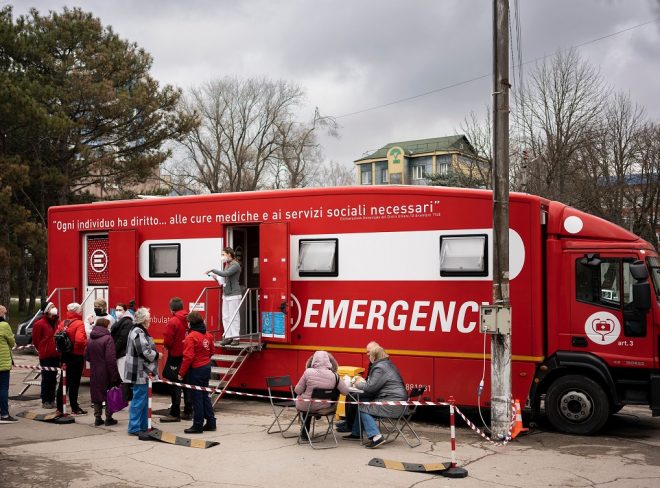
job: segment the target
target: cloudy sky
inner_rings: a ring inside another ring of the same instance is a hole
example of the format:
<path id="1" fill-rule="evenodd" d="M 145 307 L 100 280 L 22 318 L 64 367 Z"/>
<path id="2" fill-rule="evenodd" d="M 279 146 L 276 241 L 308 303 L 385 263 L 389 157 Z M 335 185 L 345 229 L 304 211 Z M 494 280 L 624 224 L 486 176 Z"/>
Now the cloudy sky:
<path id="1" fill-rule="evenodd" d="M 316 106 L 322 115 L 337 116 L 341 134 L 339 139 L 323 137 L 325 158 L 347 164 L 389 142 L 454 134 L 469 111 L 483 112 L 490 99 L 492 1 L 480 0 L 249 0 L 135 0 L 69 1 L 30 0 L 12 2 L 16 16 L 35 6 L 41 12 L 76 6 L 92 12 L 123 37 L 139 44 L 154 56 L 153 75 L 162 82 L 188 88 L 201 82 L 226 76 L 251 77 L 264 76 L 296 82 L 306 90 L 308 105 L 301 110 L 301 117 L 311 119 Z M 527 62 L 587 42 L 578 50 L 585 60 L 599 67 L 604 77 L 618 90 L 628 92 L 634 101 L 645 107 L 649 117 L 660 120 L 660 0 L 519 0 L 522 59 Z M 442 90 L 437 90 L 485 75 L 483 79 Z M 399 103 L 391 103 L 430 92 L 434 93 Z M 527 71 L 535 66 L 531 63 L 524 66 Z M 512 22 L 515 2 L 511 0 Z"/>

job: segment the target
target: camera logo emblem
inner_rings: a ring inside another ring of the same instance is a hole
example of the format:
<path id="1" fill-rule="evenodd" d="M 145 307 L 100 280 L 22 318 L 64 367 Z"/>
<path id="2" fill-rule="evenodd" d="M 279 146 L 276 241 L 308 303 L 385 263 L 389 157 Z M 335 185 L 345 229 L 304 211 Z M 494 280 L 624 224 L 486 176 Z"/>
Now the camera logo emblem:
<path id="1" fill-rule="evenodd" d="M 621 327 L 620 323 L 616 316 L 608 312 L 601 311 L 593 314 L 588 317 L 585 323 L 585 332 L 591 341 L 599 345 L 607 345 L 616 341 L 620 335 Z"/>

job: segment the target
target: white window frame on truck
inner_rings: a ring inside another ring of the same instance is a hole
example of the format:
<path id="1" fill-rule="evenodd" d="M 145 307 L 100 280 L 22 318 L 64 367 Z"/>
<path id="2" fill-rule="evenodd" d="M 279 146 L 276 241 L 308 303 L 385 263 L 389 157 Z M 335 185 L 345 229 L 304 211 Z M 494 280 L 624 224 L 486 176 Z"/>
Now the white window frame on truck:
<path id="1" fill-rule="evenodd" d="M 488 276 L 488 236 L 485 234 L 472 234 L 470 235 L 462 235 L 440 236 L 440 275 L 444 277 L 470 276 L 477 277 L 481 277 Z"/>

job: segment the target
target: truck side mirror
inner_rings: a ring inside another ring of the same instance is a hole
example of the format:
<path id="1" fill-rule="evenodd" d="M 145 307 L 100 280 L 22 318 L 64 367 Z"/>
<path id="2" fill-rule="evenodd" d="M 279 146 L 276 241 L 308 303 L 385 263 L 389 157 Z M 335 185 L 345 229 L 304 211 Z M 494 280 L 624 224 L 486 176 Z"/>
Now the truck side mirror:
<path id="1" fill-rule="evenodd" d="M 648 282 L 640 282 L 632 284 L 633 301 L 633 305 L 636 309 L 646 311 L 651 308 L 651 295 L 650 286 Z"/>
<path id="2" fill-rule="evenodd" d="M 632 262 L 629 268 L 631 274 L 636 281 L 646 281 L 648 278 L 648 271 L 644 262 L 639 260 Z"/>

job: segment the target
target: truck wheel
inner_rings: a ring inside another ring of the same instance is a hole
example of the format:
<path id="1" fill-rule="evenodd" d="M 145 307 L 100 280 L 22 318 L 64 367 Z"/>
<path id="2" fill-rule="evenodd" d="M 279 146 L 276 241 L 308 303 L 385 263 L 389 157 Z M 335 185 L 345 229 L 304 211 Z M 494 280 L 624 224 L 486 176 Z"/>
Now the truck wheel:
<path id="1" fill-rule="evenodd" d="M 559 378 L 548 388 L 546 396 L 545 409 L 549 420 L 553 427 L 560 431 L 570 434 L 583 435 L 589 435 L 594 434 L 602 428 L 608 419 L 610 411 L 608 397 L 598 383 L 587 377 L 575 375 L 568 375 Z"/>

